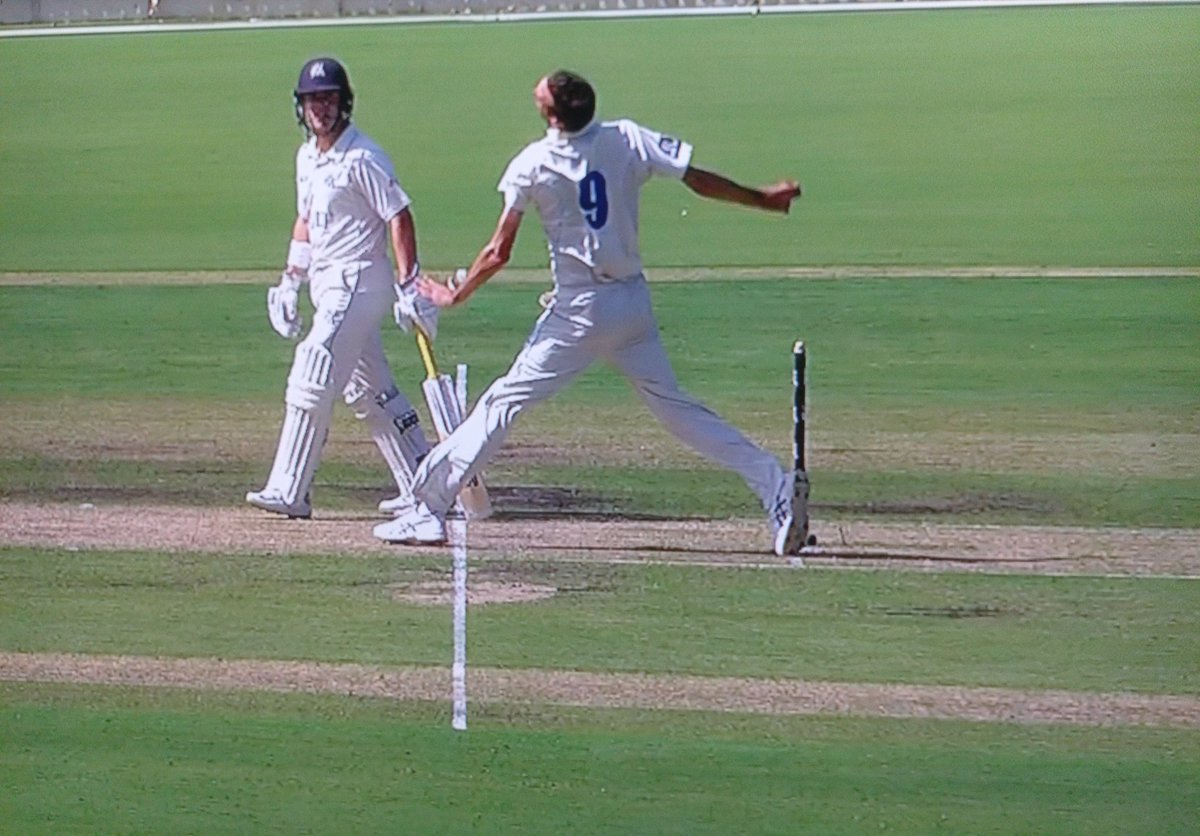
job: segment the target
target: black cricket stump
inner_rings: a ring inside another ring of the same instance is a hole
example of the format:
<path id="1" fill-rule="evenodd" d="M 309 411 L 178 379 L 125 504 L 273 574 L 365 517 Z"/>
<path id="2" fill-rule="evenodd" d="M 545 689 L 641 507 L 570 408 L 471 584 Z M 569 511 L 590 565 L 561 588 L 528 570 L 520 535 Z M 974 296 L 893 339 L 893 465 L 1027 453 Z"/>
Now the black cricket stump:
<path id="1" fill-rule="evenodd" d="M 796 473 L 794 487 L 793 508 L 803 508 L 804 518 L 802 522 L 804 531 L 803 546 L 814 546 L 817 542 L 816 536 L 809 533 L 809 522 L 808 507 L 809 485 L 806 462 L 807 407 L 806 403 L 807 375 L 807 358 L 804 340 L 797 340 L 793 348 L 793 466 Z"/>

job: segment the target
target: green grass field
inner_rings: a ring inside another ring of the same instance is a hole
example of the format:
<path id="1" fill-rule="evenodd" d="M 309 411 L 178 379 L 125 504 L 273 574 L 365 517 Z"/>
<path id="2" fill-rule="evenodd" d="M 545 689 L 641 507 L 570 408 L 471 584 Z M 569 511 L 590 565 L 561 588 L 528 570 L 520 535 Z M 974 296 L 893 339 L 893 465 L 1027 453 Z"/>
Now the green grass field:
<path id="1" fill-rule="evenodd" d="M 683 384 L 786 459 L 790 456 L 791 340 L 803 335 L 811 354 L 810 441 L 815 503 L 833 517 L 894 505 L 898 517 L 921 516 L 910 508 L 945 505 L 950 519 L 1051 524 L 1197 526 L 1200 477 L 1193 463 L 1200 377 L 1194 359 L 1200 328 L 1191 312 L 1200 308 L 1200 286 L 1192 279 L 1015 280 L 863 280 L 666 283 L 654 288 L 664 337 Z M 10 398 L 0 405 L 0 417 L 20 431 L 0 460 L 0 496 L 122 502 L 132 491 L 170 501 L 227 505 L 259 477 L 272 452 L 290 346 L 267 329 L 261 306 L 262 289 L 244 284 L 182 287 L 12 287 L 0 289 L 0 327 L 30 337 L 13 341 L 0 361 Z M 529 413 L 516 430 L 513 443 L 546 445 L 552 455 L 502 457 L 492 472 L 495 484 L 577 486 L 596 496 L 599 508 L 627 513 L 722 516 L 756 514 L 753 498 L 734 477 L 698 459 L 656 425 L 619 376 L 598 367 L 551 403 Z M 532 318 L 537 286 L 504 284 L 488 288 L 467 310 L 448 313 L 442 326 L 443 362 L 470 361 L 477 391 L 506 368 Z M 386 474 L 361 428 L 342 409 L 333 442 L 349 445 L 318 473 L 317 499 L 329 508 L 357 508 L 386 494 Z M 421 374 L 415 352 L 397 331 L 387 340 L 399 381 L 413 394 Z M 761 338 L 751 340 L 727 322 L 757 322 Z M 75 405 L 84 398 L 96 422 L 82 422 Z M 953 513 L 966 496 L 970 510 Z"/>
<path id="2" fill-rule="evenodd" d="M 793 219 L 746 218 L 692 198 L 676 184 L 653 184 L 645 198 L 644 248 L 649 265 L 914 264 L 1195 265 L 1200 262 L 1200 150 L 1195 141 L 1196 102 L 1200 99 L 1199 10 L 1185 7 L 1006 10 L 929 13 L 525 24 L 508 26 L 425 26 L 0 40 L 0 92 L 6 114 L 0 158 L 0 271 L 277 269 L 283 258 L 293 208 L 291 171 L 298 134 L 289 94 L 303 60 L 331 51 L 346 61 L 356 88 L 358 123 L 390 151 L 415 206 L 425 265 L 449 268 L 468 260 L 491 232 L 500 203 L 493 188 L 510 156 L 542 131 L 529 94 L 538 76 L 560 65 L 575 67 L 596 82 L 602 115 L 632 117 L 696 143 L 696 162 L 753 182 L 793 176 L 807 191 Z M 546 262 L 539 237 L 529 229 L 520 242 L 517 262 L 528 267 Z"/>
<path id="3" fill-rule="evenodd" d="M 643 206 L 643 242 L 664 339 L 682 384 L 784 459 L 790 456 L 792 340 L 808 342 L 814 515 L 821 521 L 1076 527 L 1088 531 L 1200 529 L 1200 199 L 1198 7 L 1172 6 L 325 29 L 0 40 L 0 528 L 14 508 L 152 504 L 224 514 L 267 473 L 291 347 L 268 330 L 262 292 L 280 267 L 292 218 L 292 158 L 299 139 L 288 93 L 305 58 L 329 51 L 349 64 L 362 127 L 392 152 L 415 207 L 424 264 L 442 269 L 465 263 L 488 236 L 500 205 L 493 186 L 508 158 L 541 130 L 528 93 L 539 74 L 568 65 L 597 82 L 604 115 L 632 117 L 695 142 L 698 162 L 752 183 L 798 176 L 806 194 L 786 220 L 699 202 L 675 183 L 651 183 Z M 448 611 L 395 599 L 396 588 L 444 577 L 442 552 L 234 554 L 0 543 L 0 830 L 22 833 L 181 832 L 863 833 L 1191 832 L 1200 797 L 1200 590 L 1194 578 L 718 568 L 578 562 L 552 553 L 475 562 L 474 577 L 556 586 L 553 599 L 471 609 L 470 664 L 502 670 L 929 686 L 1183 700 L 1188 720 L 1168 729 L 1114 714 L 1109 724 L 995 722 L 473 702 L 469 733 L 452 734 L 447 702 L 6 680 L 4 657 L 56 653 L 441 666 L 451 657 Z M 695 458 L 656 426 L 619 377 L 597 368 L 552 402 L 528 414 L 488 476 L 495 489 L 567 488 L 580 493 L 572 510 L 734 523 L 760 514 L 739 480 Z M 474 393 L 508 366 L 535 316 L 538 282 L 503 278 L 442 322 L 440 360 L 470 362 Z M 314 492 L 319 513 L 364 514 L 388 492 L 385 470 L 362 430 L 341 409 Z M 942 269 L 977 264 L 1152 269 L 1136 278 L 966 278 Z M 914 266 L 911 278 L 786 279 L 789 266 Z M 399 383 L 415 396 L 419 365 L 407 338 L 385 336 Z M 524 269 L 546 263 L 539 231 L 526 227 L 515 260 Z M 678 269 L 713 268 L 705 280 L 681 280 Z M 756 278 L 738 278 L 734 265 L 766 267 Z"/>
<path id="4" fill-rule="evenodd" d="M 479 580 L 504 575 L 564 589 L 555 599 L 524 607 L 483 607 L 473 618 L 472 663 L 484 667 L 633 672 L 840 681 L 1192 694 L 1200 693 L 1195 612 L 1200 596 L 1195 584 L 1164 579 L 1006 577 L 872 573 L 737 571 L 698 567 L 632 567 L 529 562 L 515 567 L 482 565 Z M 393 601 L 392 590 L 441 576 L 438 560 L 406 554 L 367 561 L 317 555 L 172 557 L 143 553 L 75 554 L 16 549 L 6 553 L 5 619 L 0 625 L 0 647 L 32 651 L 179 657 L 294 659 L 391 665 L 437 665 L 447 657 L 445 609 Z"/>
<path id="5" fill-rule="evenodd" d="M 364 699 L 23 684 L 0 684 L 0 724 L 6 736 L 4 819 L 16 831 L 148 830 L 391 831 L 401 816 L 404 832 L 511 828 L 536 832 L 761 832 L 893 830 L 1127 832 L 1146 826 L 1159 833 L 1185 830 L 1199 787 L 1200 741 L 1193 730 L 980 724 L 940 721 L 769 717 L 689 712 L 608 711 L 476 704 L 470 733 L 458 738 L 446 729 L 446 705 Z M 472 614 L 472 657 L 476 665 L 844 679 L 1196 694 L 1196 583 L 1164 580 L 752 572 L 672 567 L 545 566 L 525 566 L 525 575 L 576 590 L 534 607 L 485 608 Z M 217 557 L 9 550 L 5 559 L 0 646 L 19 650 L 436 664 L 445 654 L 445 611 L 390 601 L 392 586 L 437 575 L 433 560 Z M 981 617 L 960 619 L 931 617 L 928 606 L 974 608 Z"/>
<path id="6" fill-rule="evenodd" d="M 14 789 L 0 798 L 0 811 L 13 830 L 92 833 L 102 821 L 111 829 L 162 832 L 354 832 L 690 833 L 1033 832 L 1188 832 L 1198 797 L 1195 778 L 1200 756 L 1195 739 L 1181 740 L 1177 731 L 1137 729 L 1092 730 L 1004 727 L 951 723 L 742 718 L 708 714 L 562 711 L 489 715 L 485 727 L 456 737 L 442 730 L 429 709 L 370 701 L 261 697 L 200 698 L 154 691 L 118 692 L 89 689 L 0 688 L 5 707 L 7 768 Z"/>

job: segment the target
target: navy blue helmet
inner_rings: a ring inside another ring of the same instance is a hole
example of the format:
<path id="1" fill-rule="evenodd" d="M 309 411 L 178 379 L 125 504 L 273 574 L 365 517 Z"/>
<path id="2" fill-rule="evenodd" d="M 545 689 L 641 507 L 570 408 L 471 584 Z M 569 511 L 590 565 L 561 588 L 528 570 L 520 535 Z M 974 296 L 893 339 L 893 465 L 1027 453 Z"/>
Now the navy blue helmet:
<path id="1" fill-rule="evenodd" d="M 309 60 L 303 65 L 294 92 L 294 100 L 296 113 L 300 125 L 306 127 L 303 115 L 302 97 L 309 94 L 328 91 L 338 91 L 340 112 L 343 119 L 349 121 L 353 108 L 354 96 L 346 70 L 337 60 L 327 57 L 322 57 Z"/>

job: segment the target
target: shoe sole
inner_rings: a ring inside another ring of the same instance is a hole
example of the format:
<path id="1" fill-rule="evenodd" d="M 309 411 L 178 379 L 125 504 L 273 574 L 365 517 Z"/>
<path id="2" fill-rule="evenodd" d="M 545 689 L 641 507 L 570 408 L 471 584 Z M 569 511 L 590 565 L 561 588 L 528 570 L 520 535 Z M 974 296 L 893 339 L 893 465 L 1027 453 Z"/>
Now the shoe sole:
<path id="1" fill-rule="evenodd" d="M 387 536 L 380 533 L 376 528 L 372 533 L 375 538 L 385 543 L 393 545 L 426 546 L 438 546 L 446 544 L 447 539 L 444 533 L 440 539 L 423 539 L 415 536 L 399 537 Z M 381 524 L 381 527 L 387 524 Z"/>
<path id="2" fill-rule="evenodd" d="M 298 519 L 307 520 L 311 519 L 312 514 L 311 510 L 304 512 L 290 510 L 249 499 L 246 499 L 247 503 L 254 507 L 258 508 L 267 512 L 286 517 L 288 519 Z"/>
<path id="3" fill-rule="evenodd" d="M 436 540 L 424 539 L 420 539 L 415 537 L 401 538 L 391 538 L 375 534 L 374 536 L 381 541 L 388 544 L 393 545 L 426 546 L 436 546 L 445 545 L 447 541 L 445 537 Z"/>
<path id="4" fill-rule="evenodd" d="M 443 546 L 448 542 L 444 539 L 440 540 L 419 540 L 414 538 L 404 539 L 394 539 L 376 538 L 389 545 L 420 546 L 426 547 Z"/>

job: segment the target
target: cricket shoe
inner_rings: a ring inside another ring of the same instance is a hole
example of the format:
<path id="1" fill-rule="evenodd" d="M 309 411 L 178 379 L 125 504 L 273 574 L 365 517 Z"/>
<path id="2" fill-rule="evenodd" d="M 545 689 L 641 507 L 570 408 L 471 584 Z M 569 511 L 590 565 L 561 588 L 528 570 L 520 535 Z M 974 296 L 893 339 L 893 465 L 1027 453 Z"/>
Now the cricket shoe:
<path id="1" fill-rule="evenodd" d="M 412 545 L 437 545 L 444 544 L 446 540 L 445 527 L 442 519 L 428 509 L 424 503 L 420 503 L 414 509 L 390 521 L 376 525 L 373 530 L 374 537 L 388 543 Z"/>
<path id="2" fill-rule="evenodd" d="M 285 516 L 291 519 L 309 519 L 312 515 L 311 501 L 308 495 L 298 502 L 289 503 L 278 490 L 266 488 L 259 491 L 251 491 L 246 494 L 246 502 L 266 511 Z"/>
<path id="3" fill-rule="evenodd" d="M 785 475 L 778 488 L 771 509 L 769 517 L 773 534 L 774 553 L 780 557 L 798 555 L 808 540 L 808 497 L 809 489 L 807 475 L 803 472 L 793 472 Z"/>
<path id="4" fill-rule="evenodd" d="M 416 500 L 410 495 L 398 495 L 389 499 L 382 500 L 377 506 L 379 513 L 390 518 L 393 518 L 408 514 L 416 509 Z"/>

